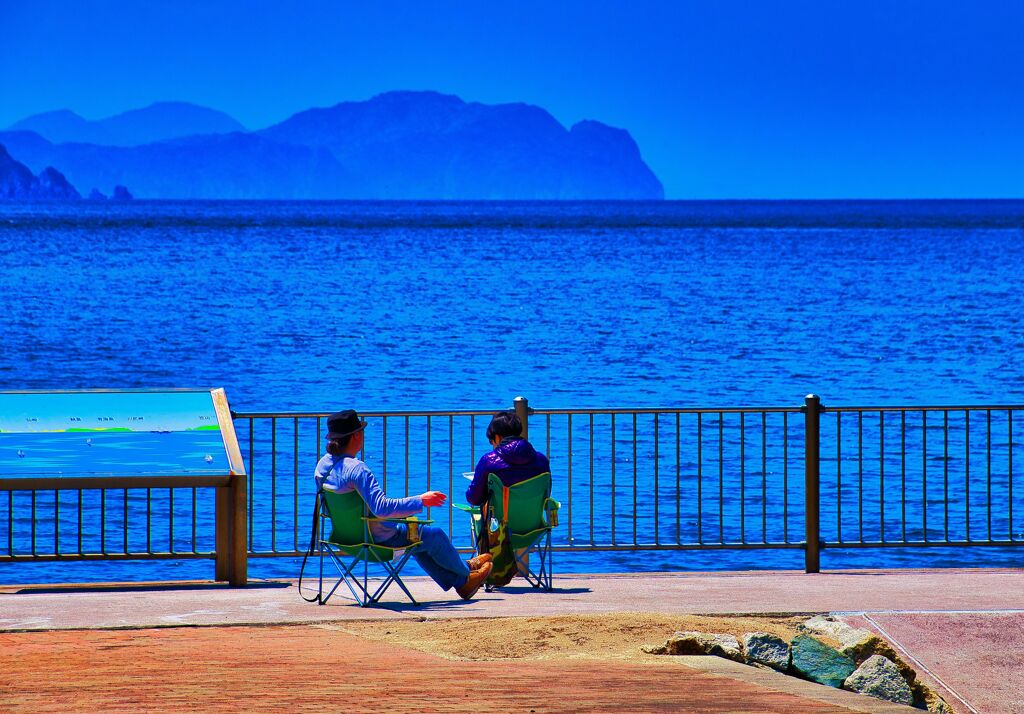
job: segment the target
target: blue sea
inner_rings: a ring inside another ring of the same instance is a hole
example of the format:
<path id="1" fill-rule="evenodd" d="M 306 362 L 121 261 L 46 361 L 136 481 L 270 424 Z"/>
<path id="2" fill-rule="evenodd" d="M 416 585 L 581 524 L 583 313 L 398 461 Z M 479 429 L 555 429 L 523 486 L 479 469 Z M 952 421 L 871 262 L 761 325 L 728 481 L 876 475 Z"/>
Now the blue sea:
<path id="1" fill-rule="evenodd" d="M 796 406 L 812 391 L 828 405 L 1024 404 L 1024 201 L 908 201 L 573 203 L 134 202 L 130 203 L 0 204 L 0 390 L 165 387 L 224 387 L 235 411 L 446 410 L 502 408 L 522 394 L 537 408 Z M 800 551 L 559 555 L 560 570 L 680 569 L 802 567 Z M 210 577 L 210 563 L 163 561 L 156 563 L 0 564 L 0 582 Z M 1020 564 L 1020 549 L 920 549 L 828 551 L 824 566 Z M 295 575 L 294 560 L 262 558 L 249 561 L 253 576 Z M 311 470 L 315 462 L 315 433 L 311 443 L 298 470 Z M 480 428 L 475 454 L 487 447 Z M 434 467 L 448 480 L 448 461 Z M 641 473 L 638 490 L 653 488 Z"/>

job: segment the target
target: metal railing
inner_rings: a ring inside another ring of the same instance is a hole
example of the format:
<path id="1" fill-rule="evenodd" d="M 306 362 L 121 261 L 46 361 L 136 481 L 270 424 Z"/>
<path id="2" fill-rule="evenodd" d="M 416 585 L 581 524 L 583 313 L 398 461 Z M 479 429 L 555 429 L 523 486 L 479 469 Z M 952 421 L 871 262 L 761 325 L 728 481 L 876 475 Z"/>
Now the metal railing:
<path id="1" fill-rule="evenodd" d="M 804 549 L 807 572 L 819 570 L 821 549 L 926 546 L 1006 546 L 1024 543 L 1024 488 L 1015 483 L 1015 457 L 1019 468 L 1021 442 L 1015 440 L 1014 424 L 1024 406 L 826 407 L 812 395 L 799 407 L 531 409 L 524 398 L 515 400 L 532 443 L 550 457 L 555 498 L 564 504 L 552 539 L 555 550 L 577 552 L 742 549 Z M 179 498 L 165 488 L 79 491 L 76 500 L 54 493 L 9 491 L 0 505 L 0 561 L 125 558 L 213 558 L 213 498 Z M 248 548 L 250 557 L 296 556 L 306 552 L 314 493 L 313 468 L 322 453 L 326 412 L 239 412 L 233 416 L 248 474 Z M 427 514 L 448 531 L 460 550 L 472 549 L 465 516 L 452 508 L 468 484 L 462 477 L 489 447 L 483 434 L 494 410 L 368 412 L 364 457 L 389 495 L 408 495 L 436 489 L 449 493 L 450 503 Z"/>

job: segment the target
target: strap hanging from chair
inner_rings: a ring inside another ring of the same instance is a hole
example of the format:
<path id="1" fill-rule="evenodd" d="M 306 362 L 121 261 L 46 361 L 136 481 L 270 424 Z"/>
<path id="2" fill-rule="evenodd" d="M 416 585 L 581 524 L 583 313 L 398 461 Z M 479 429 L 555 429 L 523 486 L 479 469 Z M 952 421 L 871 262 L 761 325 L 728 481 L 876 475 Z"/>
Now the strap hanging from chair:
<path id="1" fill-rule="evenodd" d="M 298 589 L 300 596 L 304 600 L 308 602 L 315 602 L 319 600 L 320 596 L 319 591 L 313 598 L 306 598 L 302 593 L 302 586 L 304 570 L 309 557 L 317 548 L 321 514 L 321 490 L 317 489 L 314 505 L 310 542 L 305 554 L 304 554 L 298 581 Z"/>

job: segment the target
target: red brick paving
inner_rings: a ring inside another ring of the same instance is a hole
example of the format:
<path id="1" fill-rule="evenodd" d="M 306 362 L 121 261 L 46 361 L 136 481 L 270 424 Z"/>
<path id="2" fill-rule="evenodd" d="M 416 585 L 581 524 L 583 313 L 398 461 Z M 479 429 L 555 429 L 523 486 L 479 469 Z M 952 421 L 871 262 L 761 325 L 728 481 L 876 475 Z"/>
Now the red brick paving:
<path id="1" fill-rule="evenodd" d="M 55 631 L 0 634 L 0 710 L 7 712 L 72 711 L 136 712 L 255 711 L 475 711 L 569 712 L 578 711 L 667 711 L 693 713 L 803 714 L 853 711 L 690 669 L 676 664 L 639 664 L 586 661 L 454 661 L 311 626 L 272 626 L 268 627 L 221 627 L 102 631 Z"/>

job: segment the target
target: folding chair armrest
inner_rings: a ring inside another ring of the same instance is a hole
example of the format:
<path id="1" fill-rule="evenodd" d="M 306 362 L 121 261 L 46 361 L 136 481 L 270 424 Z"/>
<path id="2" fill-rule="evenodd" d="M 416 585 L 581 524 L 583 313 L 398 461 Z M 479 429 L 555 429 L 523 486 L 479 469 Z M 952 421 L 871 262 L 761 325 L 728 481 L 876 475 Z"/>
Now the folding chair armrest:
<path id="1" fill-rule="evenodd" d="M 545 500 L 544 505 L 544 511 L 555 511 L 559 510 L 561 506 L 560 502 L 550 497 Z"/>
<path id="2" fill-rule="evenodd" d="M 474 506 L 467 504 L 463 504 L 452 502 L 452 506 L 460 510 L 468 513 L 474 515 L 479 515 L 481 512 L 481 508 L 478 506 Z"/>

